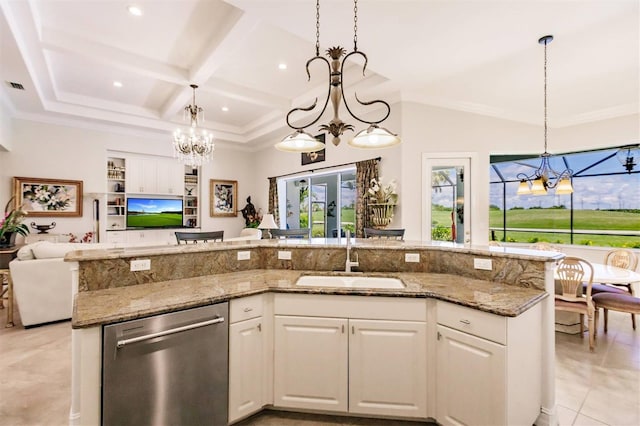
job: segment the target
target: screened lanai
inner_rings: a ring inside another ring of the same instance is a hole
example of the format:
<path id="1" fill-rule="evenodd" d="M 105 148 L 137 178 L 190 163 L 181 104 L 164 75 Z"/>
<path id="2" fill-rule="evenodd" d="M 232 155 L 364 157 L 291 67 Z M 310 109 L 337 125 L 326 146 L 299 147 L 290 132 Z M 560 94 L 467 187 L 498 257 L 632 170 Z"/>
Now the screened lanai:
<path id="1" fill-rule="evenodd" d="M 557 195 L 553 189 L 545 195 L 516 195 L 522 172 L 529 176 L 541 165 L 540 155 L 526 155 L 516 156 L 496 155 L 491 157 L 490 174 L 490 240 L 508 242 L 531 243 L 542 241 L 554 243 L 622 247 L 640 247 L 640 145 L 629 145 L 622 147 L 560 154 L 550 157 L 550 166 L 556 170 L 571 169 L 574 193 L 565 195 Z"/>

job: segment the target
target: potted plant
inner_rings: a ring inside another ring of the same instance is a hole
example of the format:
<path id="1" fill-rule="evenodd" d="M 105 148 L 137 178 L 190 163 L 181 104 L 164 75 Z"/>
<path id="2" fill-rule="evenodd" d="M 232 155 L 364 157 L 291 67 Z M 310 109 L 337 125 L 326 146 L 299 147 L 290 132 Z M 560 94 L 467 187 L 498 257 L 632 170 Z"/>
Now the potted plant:
<path id="1" fill-rule="evenodd" d="M 25 236 L 30 232 L 28 227 L 22 222 L 28 213 L 21 209 L 17 209 L 13 206 L 15 197 L 12 197 L 5 206 L 4 215 L 0 223 L 0 247 L 11 247 L 15 245 L 15 239 L 18 234 Z"/>
<path id="2" fill-rule="evenodd" d="M 385 185 L 382 178 L 376 179 L 371 179 L 370 186 L 368 190 L 369 200 L 370 217 L 372 226 L 380 229 L 384 228 L 390 224 L 394 214 L 394 208 L 398 201 L 398 196 L 396 192 L 396 181 L 392 180 Z"/>

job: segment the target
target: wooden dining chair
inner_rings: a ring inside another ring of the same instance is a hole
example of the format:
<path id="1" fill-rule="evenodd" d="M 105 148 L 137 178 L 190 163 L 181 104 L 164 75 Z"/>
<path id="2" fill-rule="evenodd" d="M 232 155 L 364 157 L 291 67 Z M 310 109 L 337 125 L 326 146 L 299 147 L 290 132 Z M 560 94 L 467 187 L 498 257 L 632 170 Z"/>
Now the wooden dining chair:
<path id="1" fill-rule="evenodd" d="M 224 231 L 211 231 L 209 232 L 175 232 L 176 237 L 178 245 L 182 243 L 187 244 L 190 242 L 194 244 L 198 242 L 223 241 Z"/>
<path id="2" fill-rule="evenodd" d="M 604 263 L 608 265 L 635 271 L 638 264 L 638 257 L 633 251 L 626 249 L 614 249 L 606 253 Z M 592 289 L 592 295 L 600 294 L 604 293 L 614 295 L 629 295 L 633 297 L 634 293 L 632 283 L 594 283 Z M 628 310 L 631 316 L 632 326 L 634 331 L 636 328 L 636 320 L 634 310 Z M 616 296 L 610 300 L 616 300 L 620 297 Z M 605 326 L 607 322 L 605 308 Z M 609 298 L 605 298 L 602 300 L 609 300 Z"/>
<path id="3" fill-rule="evenodd" d="M 311 236 L 311 228 L 302 228 L 300 229 L 272 229 L 270 230 L 272 238 L 279 239 L 302 238 L 309 239 Z"/>
<path id="4" fill-rule="evenodd" d="M 558 261 L 556 269 L 556 281 L 561 285 L 561 293 L 555 295 L 555 307 L 556 311 L 563 311 L 580 313 L 580 333 L 582 338 L 584 334 L 584 317 L 586 314 L 588 321 L 589 343 L 590 350 L 594 352 L 596 335 L 597 314 L 591 292 L 593 276 L 593 266 L 587 261 L 577 257 L 566 257 Z M 582 294 L 582 284 L 586 282 L 586 292 Z"/>
<path id="5" fill-rule="evenodd" d="M 405 231 L 405 229 L 382 229 L 368 228 L 364 228 L 364 234 L 365 238 L 393 239 L 398 240 L 403 240 Z"/>

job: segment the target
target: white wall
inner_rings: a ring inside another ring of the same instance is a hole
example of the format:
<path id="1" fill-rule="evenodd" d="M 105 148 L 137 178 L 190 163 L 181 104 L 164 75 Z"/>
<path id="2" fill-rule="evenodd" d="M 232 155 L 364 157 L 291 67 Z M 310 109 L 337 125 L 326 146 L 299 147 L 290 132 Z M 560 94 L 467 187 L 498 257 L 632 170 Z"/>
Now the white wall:
<path id="1" fill-rule="evenodd" d="M 62 126 L 23 120 L 14 120 L 12 125 L 11 152 L 0 152 L 0 189 L 0 200 L 6 200 L 11 192 L 11 178 L 15 176 L 82 180 L 84 193 L 104 193 L 106 188 L 106 163 L 107 151 L 119 151 L 172 157 L 171 135 L 148 135 L 107 132 Z M 244 223 L 240 214 L 234 218 L 209 218 L 209 191 L 208 187 L 210 178 L 238 180 L 238 198 L 243 201 L 252 186 L 252 157 L 248 153 L 217 147 L 212 163 L 205 165 L 201 173 L 202 182 L 201 221 L 203 230 L 225 230 L 225 236 L 237 236 Z M 27 223 L 34 221 L 40 224 L 56 222 L 55 233 L 73 233 L 80 236 L 92 229 L 91 213 L 92 209 L 90 197 L 85 197 L 83 205 L 83 216 L 79 218 L 39 218 L 31 220 L 27 217 Z M 243 207 L 245 203 L 239 203 L 239 208 Z"/>

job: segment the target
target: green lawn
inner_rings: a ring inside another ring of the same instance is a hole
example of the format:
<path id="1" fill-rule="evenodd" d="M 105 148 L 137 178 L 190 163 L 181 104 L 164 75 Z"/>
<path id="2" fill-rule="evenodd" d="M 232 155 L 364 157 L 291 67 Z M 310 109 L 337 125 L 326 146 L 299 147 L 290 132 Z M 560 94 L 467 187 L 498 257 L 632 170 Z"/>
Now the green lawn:
<path id="1" fill-rule="evenodd" d="M 640 230 L 640 213 L 624 212 L 620 211 L 574 210 L 574 230 L 601 230 L 634 231 Z M 523 209 L 523 210 L 507 210 L 507 225 L 511 228 L 523 228 L 542 229 L 547 228 L 569 229 L 570 223 L 570 211 L 565 209 Z M 573 244 L 619 247 L 640 247 L 640 237 L 622 236 L 574 234 Z M 571 244 L 570 235 L 564 234 L 529 232 L 516 232 L 508 231 L 506 240 L 512 242 L 532 243 L 538 241 L 544 241 L 563 244 Z M 451 211 L 444 211 L 434 211 L 432 214 L 433 226 L 451 227 Z M 503 212 L 498 210 L 491 210 L 489 217 L 490 227 L 502 228 L 503 223 Z M 496 231 L 496 239 L 503 240 L 503 231 Z"/>
<path id="2" fill-rule="evenodd" d="M 129 215 L 127 218 L 127 226 L 132 227 L 146 227 L 153 226 L 162 227 L 162 226 L 169 227 L 171 226 L 182 227 L 182 215 L 179 213 L 159 213 L 155 214 L 149 214 Z"/>

